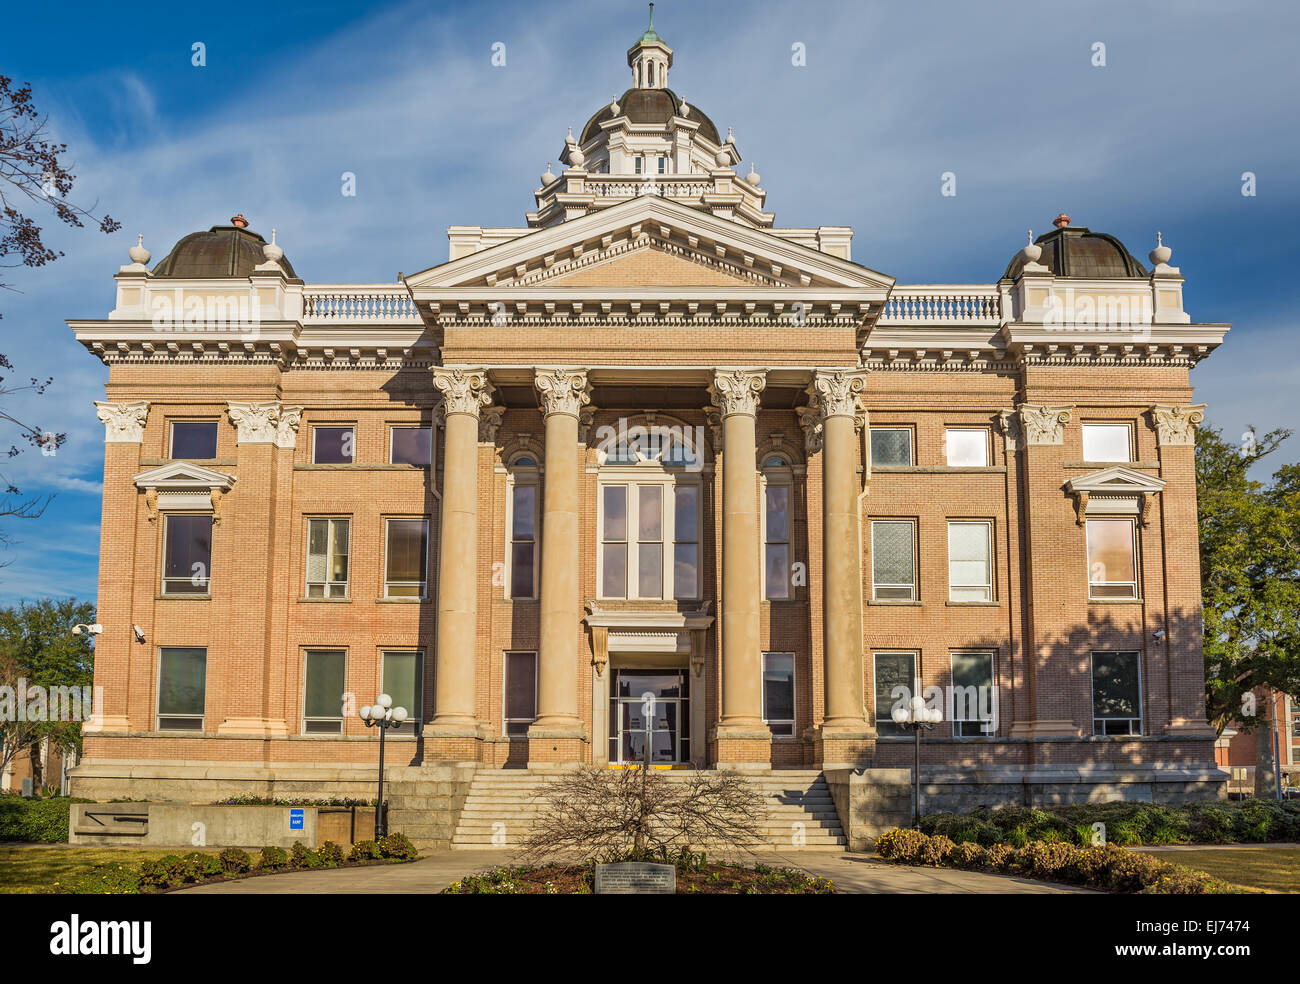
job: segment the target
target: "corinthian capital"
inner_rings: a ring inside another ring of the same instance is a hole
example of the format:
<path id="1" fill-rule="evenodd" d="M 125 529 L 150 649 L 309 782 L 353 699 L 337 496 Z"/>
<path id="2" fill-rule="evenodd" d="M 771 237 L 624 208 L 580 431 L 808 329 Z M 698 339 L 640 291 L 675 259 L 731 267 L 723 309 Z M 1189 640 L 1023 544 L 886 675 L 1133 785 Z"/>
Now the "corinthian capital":
<path id="1" fill-rule="evenodd" d="M 544 415 L 562 414 L 578 417 L 581 409 L 589 403 L 591 390 L 586 370 L 582 368 L 546 368 L 535 370 L 535 385 L 541 397 Z"/>
<path id="2" fill-rule="evenodd" d="M 105 443 L 141 443 L 149 408 L 149 402 L 141 400 L 117 403 L 97 401 L 95 403 L 98 418 L 105 424 Z"/>
<path id="3" fill-rule="evenodd" d="M 718 407 L 723 418 L 736 414 L 756 416 L 760 394 L 766 386 L 766 369 L 728 369 L 715 371 L 714 378 L 709 389 L 713 404 Z"/>
<path id="4" fill-rule="evenodd" d="M 818 409 L 822 419 L 838 416 L 848 416 L 857 419 L 861 409 L 857 397 L 865 387 L 866 373 L 861 370 L 819 370 L 814 373 L 813 379 L 807 391 Z"/>
<path id="5" fill-rule="evenodd" d="M 488 380 L 485 369 L 472 369 L 433 367 L 433 381 L 435 386 L 443 395 L 443 415 L 458 414 L 467 414 L 477 418 L 481 407 L 491 404 L 494 388 Z"/>
<path id="6" fill-rule="evenodd" d="M 1062 445 L 1064 427 L 1071 419 L 1073 406 L 1041 406 L 1022 404 L 1017 408 L 1020 415 L 1021 427 L 1025 446 Z"/>
<path id="7" fill-rule="evenodd" d="M 1199 405 L 1177 406 L 1154 405 L 1149 409 L 1157 428 L 1159 446 L 1193 446 L 1195 442 L 1195 428 L 1204 418 L 1205 403 Z"/>
<path id="8" fill-rule="evenodd" d="M 237 428 L 237 444 L 271 444 L 277 442 L 281 408 L 277 401 L 248 402 L 228 401 L 228 413 L 232 422 Z"/>

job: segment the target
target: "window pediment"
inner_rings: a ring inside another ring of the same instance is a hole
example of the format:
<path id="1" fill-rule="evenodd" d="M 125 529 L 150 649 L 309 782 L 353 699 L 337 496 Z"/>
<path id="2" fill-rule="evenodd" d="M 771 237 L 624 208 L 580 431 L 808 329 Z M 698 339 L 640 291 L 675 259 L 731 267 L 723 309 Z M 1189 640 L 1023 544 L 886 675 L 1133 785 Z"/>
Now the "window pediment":
<path id="1" fill-rule="evenodd" d="M 1077 524 L 1082 526 L 1087 516 L 1111 515 L 1118 516 L 1138 516 L 1143 526 L 1147 524 L 1152 497 L 1162 491 L 1166 484 L 1165 480 L 1122 466 L 1115 466 L 1069 480 L 1065 485 L 1066 493 L 1074 498 Z"/>
<path id="2" fill-rule="evenodd" d="M 145 493 L 151 521 L 155 519 L 160 511 L 212 511 L 216 520 L 221 498 L 232 487 L 236 480 L 234 476 L 188 462 L 169 463 L 138 474 L 133 479 L 134 484 Z"/>

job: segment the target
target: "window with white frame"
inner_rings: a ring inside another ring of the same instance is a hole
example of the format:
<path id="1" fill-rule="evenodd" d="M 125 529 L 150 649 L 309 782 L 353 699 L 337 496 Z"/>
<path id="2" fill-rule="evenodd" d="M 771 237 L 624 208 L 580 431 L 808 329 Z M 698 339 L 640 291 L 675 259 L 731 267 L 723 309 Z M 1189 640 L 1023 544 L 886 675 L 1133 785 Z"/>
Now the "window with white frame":
<path id="1" fill-rule="evenodd" d="M 984 428 L 948 428 L 945 432 L 944 444 L 947 465 L 954 467 L 985 467 L 989 465 L 989 447 L 988 430 Z"/>
<path id="2" fill-rule="evenodd" d="M 536 459 L 526 453 L 513 458 L 508 470 L 507 489 L 507 528 L 509 532 L 506 562 L 507 597 L 514 599 L 532 599 L 537 597 L 538 567 L 539 560 L 538 541 L 539 472 Z"/>
<path id="3" fill-rule="evenodd" d="M 381 690 L 392 698 L 393 706 L 407 709 L 407 720 L 395 730 L 397 733 L 418 734 L 423 713 L 423 655 L 422 651 L 386 650 L 382 652 L 382 675 Z"/>
<path id="4" fill-rule="evenodd" d="M 792 737 L 794 733 L 795 699 L 795 655 L 791 653 L 768 652 L 763 654 L 763 696 L 764 719 L 774 737 Z"/>
<path id="5" fill-rule="evenodd" d="M 872 522 L 872 546 L 873 600 L 884 601 L 899 601 L 916 600 L 915 535 L 915 522 L 910 520 L 877 520 Z"/>
<path id="6" fill-rule="evenodd" d="M 600 552 L 598 557 L 600 596 L 607 598 L 665 599 L 694 599 L 700 597 L 699 558 L 700 497 L 698 484 L 688 481 L 678 483 L 672 475 L 650 477 L 626 480 L 602 479 L 599 501 Z"/>
<path id="7" fill-rule="evenodd" d="M 895 706 L 909 706 L 912 697 L 920 693 L 916 652 L 874 652 L 874 685 L 875 705 L 874 714 L 877 733 L 880 737 L 899 736 L 906 733 L 904 728 L 893 721 L 892 711 Z"/>
<path id="8" fill-rule="evenodd" d="M 950 602 L 987 602 L 993 600 L 991 523 L 986 521 L 950 521 L 948 525 L 949 571 Z"/>
<path id="9" fill-rule="evenodd" d="M 658 157 L 658 173 L 661 175 L 668 173 L 668 158 L 662 155 Z"/>
<path id="10" fill-rule="evenodd" d="M 355 428 L 350 425 L 313 426 L 313 464 L 349 464 L 354 462 L 355 446 Z"/>
<path id="11" fill-rule="evenodd" d="M 406 464 L 427 467 L 431 464 L 433 449 L 433 431 L 431 427 L 422 425 L 418 426 L 395 425 L 390 428 L 389 451 L 389 464 Z"/>
<path id="12" fill-rule="evenodd" d="M 1117 424 L 1083 423 L 1082 428 L 1084 461 L 1101 463 L 1114 462 L 1128 462 L 1132 460 L 1131 444 L 1132 432 L 1128 424 Z"/>
<path id="13" fill-rule="evenodd" d="M 161 731 L 203 731 L 205 718 L 206 676 L 206 647 L 161 647 L 159 651 L 159 667 L 157 701 L 157 728 Z"/>
<path id="14" fill-rule="evenodd" d="M 345 598 L 348 594 L 350 542 L 350 520 L 346 518 L 310 518 L 308 522 L 306 584 L 306 596 L 310 598 Z"/>
<path id="15" fill-rule="evenodd" d="M 763 531 L 764 547 L 764 598 L 771 600 L 785 600 L 793 597 L 791 578 L 791 525 L 793 505 L 792 488 L 792 471 L 788 462 L 777 455 L 767 459 L 763 464 L 764 494 Z"/>
<path id="16" fill-rule="evenodd" d="M 1134 599 L 1138 597 L 1137 582 L 1136 521 L 1131 518 L 1094 518 L 1086 520 L 1086 530 L 1089 598 L 1095 600 Z"/>
<path id="17" fill-rule="evenodd" d="M 212 514 L 169 513 L 164 516 L 164 547 L 162 593 L 168 595 L 187 595 L 206 594 L 210 593 L 213 518 Z"/>
<path id="18" fill-rule="evenodd" d="M 870 427 L 871 462 L 873 467 L 908 466 L 913 465 L 912 431 L 910 427 Z"/>
<path id="19" fill-rule="evenodd" d="M 537 717 L 537 654 L 533 652 L 506 651 L 504 655 L 503 671 L 504 675 L 503 696 L 503 734 L 508 737 L 526 737 L 529 727 Z"/>
<path id="20" fill-rule="evenodd" d="M 343 712 L 343 696 L 346 689 L 345 682 L 346 652 L 340 649 L 314 649 L 304 651 L 303 734 L 342 734 L 344 725 Z"/>
<path id="21" fill-rule="evenodd" d="M 1092 681 L 1093 733 L 1097 735 L 1140 735 L 1142 731 L 1140 654 L 1134 651 L 1092 652 Z"/>
<path id="22" fill-rule="evenodd" d="M 996 730 L 996 695 L 994 679 L 993 654 L 989 652 L 952 652 L 951 657 L 952 684 L 949 713 L 952 723 L 954 737 L 986 737 L 994 735 Z"/>
<path id="23" fill-rule="evenodd" d="M 424 518 L 391 518 L 386 520 L 386 548 L 384 597 L 423 598 L 427 593 L 428 520 Z"/>

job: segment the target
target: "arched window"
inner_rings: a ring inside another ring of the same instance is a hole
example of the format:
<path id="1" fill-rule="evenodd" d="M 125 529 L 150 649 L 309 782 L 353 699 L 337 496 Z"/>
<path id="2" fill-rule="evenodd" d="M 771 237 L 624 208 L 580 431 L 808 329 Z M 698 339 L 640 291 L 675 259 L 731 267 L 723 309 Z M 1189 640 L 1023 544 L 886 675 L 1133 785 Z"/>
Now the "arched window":
<path id="1" fill-rule="evenodd" d="M 520 452 L 511 458 L 507 468 L 505 577 L 505 597 L 512 599 L 532 599 L 537 597 L 539 552 L 539 525 L 540 471 L 537 458 L 527 452 Z"/>
<path id="2" fill-rule="evenodd" d="M 782 454 L 772 454 L 765 457 L 762 467 L 763 501 L 763 532 L 764 554 L 763 567 L 764 597 L 769 600 L 787 600 L 794 597 L 793 568 L 791 546 L 793 519 L 793 470 L 789 461 Z"/>

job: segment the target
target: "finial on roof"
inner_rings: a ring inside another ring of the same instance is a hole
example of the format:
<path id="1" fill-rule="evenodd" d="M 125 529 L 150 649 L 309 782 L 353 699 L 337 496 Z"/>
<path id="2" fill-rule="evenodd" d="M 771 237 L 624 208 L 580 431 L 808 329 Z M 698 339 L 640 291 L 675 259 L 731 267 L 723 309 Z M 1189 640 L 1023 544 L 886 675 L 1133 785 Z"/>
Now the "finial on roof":
<path id="1" fill-rule="evenodd" d="M 653 30 L 653 18 L 654 4 L 652 1 L 649 5 L 649 29 Z"/>
<path id="2" fill-rule="evenodd" d="M 263 246 L 263 253 L 267 262 L 276 263 L 284 256 L 283 249 L 276 244 L 276 229 L 272 228 L 272 240 Z"/>
<path id="3" fill-rule="evenodd" d="M 1158 267 L 1167 264 L 1172 254 L 1171 249 L 1163 244 L 1161 233 L 1157 231 L 1157 246 L 1149 253 L 1149 257 L 1152 263 Z"/>
<path id="4" fill-rule="evenodd" d="M 548 187 L 556 178 L 551 169 L 551 163 L 548 161 L 546 165 L 546 171 L 540 178 L 542 188 Z"/>
<path id="5" fill-rule="evenodd" d="M 730 126 L 728 128 L 728 136 L 726 142 L 729 143 L 734 143 L 734 128 Z"/>
<path id="6" fill-rule="evenodd" d="M 749 174 L 745 176 L 744 180 L 752 186 L 757 187 L 761 179 L 759 174 L 755 170 L 755 164 L 751 162 Z"/>
<path id="7" fill-rule="evenodd" d="M 237 228 L 247 228 L 249 223 L 242 213 L 238 213 L 230 219 L 231 224 Z"/>
<path id="8" fill-rule="evenodd" d="M 138 234 L 136 245 L 129 248 L 128 253 L 131 260 L 137 264 L 144 265 L 148 263 L 151 257 L 150 252 L 143 247 L 143 234 Z"/>
<path id="9" fill-rule="evenodd" d="M 1056 228 L 1063 228 L 1069 226 L 1071 219 L 1069 215 L 1063 212 L 1054 219 L 1053 224 Z"/>
<path id="10" fill-rule="evenodd" d="M 1031 228 L 1027 232 L 1027 240 L 1029 244 L 1033 245 L 1033 233 Z"/>

